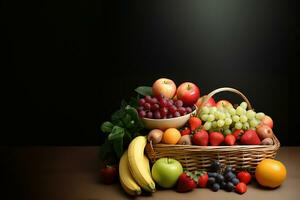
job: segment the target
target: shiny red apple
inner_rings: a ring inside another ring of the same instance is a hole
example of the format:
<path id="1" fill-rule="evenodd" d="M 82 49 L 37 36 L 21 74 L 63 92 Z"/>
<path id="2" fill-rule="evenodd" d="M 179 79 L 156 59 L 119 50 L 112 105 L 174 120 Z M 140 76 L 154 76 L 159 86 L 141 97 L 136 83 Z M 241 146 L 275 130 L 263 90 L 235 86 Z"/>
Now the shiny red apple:
<path id="1" fill-rule="evenodd" d="M 225 100 L 221 100 L 216 103 L 216 107 L 220 108 L 223 107 L 233 107 L 233 106 L 229 101 Z"/>
<path id="2" fill-rule="evenodd" d="M 171 99 L 175 95 L 176 91 L 176 85 L 172 80 L 165 78 L 161 78 L 157 80 L 156 80 L 152 86 L 152 92 L 154 96 L 157 96 L 161 94 L 165 97 Z"/>
<path id="3" fill-rule="evenodd" d="M 182 100 L 185 106 L 186 105 L 192 105 L 196 103 L 200 95 L 200 90 L 196 84 L 189 82 L 184 82 L 178 87 L 177 92 L 177 99 Z"/>
<path id="4" fill-rule="evenodd" d="M 269 126 L 272 130 L 273 126 L 273 121 L 271 117 L 266 115 L 262 118 L 260 125 L 261 124 L 263 124 Z"/>
<path id="5" fill-rule="evenodd" d="M 203 103 L 204 98 L 208 97 L 206 96 L 208 95 L 205 95 L 201 97 L 197 100 L 196 105 L 198 108 L 202 106 L 210 106 L 216 106 L 215 100 L 211 97 L 212 98 L 209 98 L 207 102 L 203 105 L 202 105 Z"/>

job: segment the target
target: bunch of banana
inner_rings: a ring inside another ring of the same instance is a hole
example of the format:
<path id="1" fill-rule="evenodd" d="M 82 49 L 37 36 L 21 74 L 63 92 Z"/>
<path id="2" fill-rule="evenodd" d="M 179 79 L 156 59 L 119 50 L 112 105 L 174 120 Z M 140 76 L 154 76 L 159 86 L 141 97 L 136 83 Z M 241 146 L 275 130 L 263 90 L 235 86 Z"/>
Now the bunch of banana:
<path id="1" fill-rule="evenodd" d="M 141 189 L 150 192 L 155 192 L 155 184 L 151 176 L 150 167 L 148 158 L 144 154 L 144 149 L 146 145 L 147 141 L 146 137 L 142 136 L 138 136 L 132 140 L 128 148 L 128 151 L 125 151 L 121 158 L 119 165 L 119 171 L 120 181 L 123 188 L 128 194 L 133 195 L 137 195 L 141 194 Z"/>

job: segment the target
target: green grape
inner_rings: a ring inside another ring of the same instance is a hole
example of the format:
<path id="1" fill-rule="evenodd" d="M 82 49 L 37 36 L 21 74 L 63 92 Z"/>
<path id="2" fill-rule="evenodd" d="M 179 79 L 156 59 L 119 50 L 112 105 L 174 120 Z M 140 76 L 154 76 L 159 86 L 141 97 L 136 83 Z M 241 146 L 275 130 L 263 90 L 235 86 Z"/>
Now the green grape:
<path id="1" fill-rule="evenodd" d="M 243 130 L 247 130 L 251 127 L 250 126 L 248 122 L 244 122 L 243 124 L 243 128 L 242 126 Z"/>
<path id="2" fill-rule="evenodd" d="M 242 115 L 240 116 L 240 120 L 243 124 L 244 123 L 248 121 L 248 117 L 247 119 L 246 115 Z"/>
<path id="3" fill-rule="evenodd" d="M 211 107 L 210 110 L 210 114 L 216 114 L 214 113 L 218 110 L 217 109 L 216 107 Z"/>
<path id="4" fill-rule="evenodd" d="M 223 124 L 225 125 L 222 127 L 223 130 L 231 128 L 230 127 L 230 125 Z"/>
<path id="5" fill-rule="evenodd" d="M 225 136 L 228 135 L 232 133 L 230 129 L 225 129 L 224 132 L 223 132 Z"/>
<path id="6" fill-rule="evenodd" d="M 241 122 L 236 122 L 235 124 L 235 128 L 238 129 L 242 129 L 243 125 Z"/>
<path id="7" fill-rule="evenodd" d="M 211 128 L 212 124 L 213 123 L 206 121 L 208 122 L 205 122 L 203 126 L 205 130 L 209 130 Z"/>
<path id="8" fill-rule="evenodd" d="M 242 108 L 246 110 L 247 108 L 247 103 L 246 102 L 242 102 L 240 105 Z"/>
<path id="9" fill-rule="evenodd" d="M 215 116 L 213 114 L 209 114 L 208 117 L 207 121 L 211 122 L 215 120 Z"/>
<path id="10" fill-rule="evenodd" d="M 250 127 L 252 128 L 256 128 L 256 127 L 259 123 L 259 121 L 255 119 L 251 119 L 250 122 Z"/>
<path id="11" fill-rule="evenodd" d="M 207 121 L 208 118 L 208 114 L 203 114 L 201 117 L 201 118 L 203 121 Z"/>
<path id="12" fill-rule="evenodd" d="M 212 128 L 217 128 L 218 127 L 217 122 L 218 121 L 213 121 L 212 124 Z"/>
<path id="13" fill-rule="evenodd" d="M 238 106 L 236 110 L 236 114 L 240 116 L 246 112 L 247 111 L 240 106 Z"/>
<path id="14" fill-rule="evenodd" d="M 219 119 L 217 122 L 218 127 L 220 127 L 224 126 L 225 122 L 223 119 Z"/>
<path id="15" fill-rule="evenodd" d="M 226 116 L 224 112 L 219 112 L 219 119 L 223 119 L 221 120 L 225 119 Z"/>
<path id="16" fill-rule="evenodd" d="M 238 115 L 234 115 L 232 118 L 233 121 L 235 122 L 239 122 L 240 118 Z"/>
<path id="17" fill-rule="evenodd" d="M 247 118 L 251 120 L 251 119 L 255 118 L 256 112 L 252 110 L 248 110 L 246 113 Z"/>
<path id="18" fill-rule="evenodd" d="M 232 119 L 230 118 L 225 118 L 225 125 L 231 125 L 232 121 Z"/>
<path id="19" fill-rule="evenodd" d="M 256 113 L 256 116 L 255 117 L 260 120 L 266 115 L 262 112 Z"/>
<path id="20" fill-rule="evenodd" d="M 209 107 L 206 106 L 202 108 L 203 115 L 204 114 L 208 114 L 210 111 Z"/>
<path id="21" fill-rule="evenodd" d="M 231 116 L 229 112 L 227 112 L 225 113 L 226 117 L 227 118 L 231 118 Z"/>
<path id="22" fill-rule="evenodd" d="M 236 114 L 236 110 L 232 107 L 233 108 L 229 108 L 228 112 L 229 110 L 229 112 L 232 116 Z"/>

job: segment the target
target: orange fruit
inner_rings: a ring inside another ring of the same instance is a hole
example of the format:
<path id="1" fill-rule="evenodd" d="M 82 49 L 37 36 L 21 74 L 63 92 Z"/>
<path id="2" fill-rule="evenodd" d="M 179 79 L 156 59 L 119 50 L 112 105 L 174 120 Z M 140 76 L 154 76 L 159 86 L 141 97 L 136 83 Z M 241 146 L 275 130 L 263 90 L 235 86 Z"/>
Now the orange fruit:
<path id="1" fill-rule="evenodd" d="M 163 135 L 163 142 L 167 144 L 176 144 L 179 140 L 181 136 L 180 131 L 175 128 L 170 128 L 166 130 L 165 131 Z"/>
<path id="2" fill-rule="evenodd" d="M 272 159 L 264 159 L 258 164 L 256 168 L 255 175 L 256 179 L 260 185 L 267 187 L 273 188 L 277 187 L 282 184 L 286 177 L 287 172 L 285 167 L 282 162 Z"/>

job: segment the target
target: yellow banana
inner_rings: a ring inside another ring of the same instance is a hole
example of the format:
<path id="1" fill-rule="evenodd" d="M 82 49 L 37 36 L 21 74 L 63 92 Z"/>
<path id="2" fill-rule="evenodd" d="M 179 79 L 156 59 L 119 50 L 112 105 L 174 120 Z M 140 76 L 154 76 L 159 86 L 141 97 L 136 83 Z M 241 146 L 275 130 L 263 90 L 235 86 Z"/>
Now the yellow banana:
<path id="1" fill-rule="evenodd" d="M 128 154 L 129 168 L 132 175 L 138 184 L 145 190 L 149 192 L 154 192 L 155 190 L 155 184 L 151 176 L 149 164 L 146 164 L 144 156 L 144 149 L 146 145 L 148 139 L 144 136 L 137 136 L 137 137 L 133 139 L 129 145 L 128 150 Z"/>
<path id="2" fill-rule="evenodd" d="M 128 157 L 128 153 L 129 152 L 125 151 L 122 156 L 119 163 L 119 173 L 120 181 L 121 185 L 126 192 L 130 195 L 134 196 L 142 194 L 141 193 L 141 189 L 139 185 L 135 182 L 134 178 L 133 178 L 129 169 Z"/>

